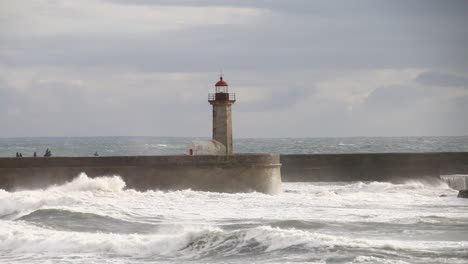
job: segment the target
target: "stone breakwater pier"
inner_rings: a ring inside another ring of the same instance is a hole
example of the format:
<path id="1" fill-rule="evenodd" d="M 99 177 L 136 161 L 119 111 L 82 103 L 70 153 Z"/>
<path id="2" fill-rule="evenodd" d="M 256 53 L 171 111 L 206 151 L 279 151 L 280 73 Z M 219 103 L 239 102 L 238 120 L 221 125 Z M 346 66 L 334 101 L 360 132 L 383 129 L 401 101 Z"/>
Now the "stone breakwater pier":
<path id="1" fill-rule="evenodd" d="M 107 157 L 60 157 L 38 158 L 0 158 L 0 189 L 13 190 L 44 188 L 56 184 L 63 184 L 84 172 L 90 177 L 120 175 L 128 188 L 139 190 L 176 190 L 187 189 L 220 192 L 247 192 L 254 191 L 275 194 L 281 191 L 281 182 L 348 181 L 384 181 L 397 182 L 412 179 L 424 179 L 429 180 L 440 179 L 440 175 L 468 174 L 468 152 L 453 153 L 383 153 L 361 154 L 315 154 L 293 155 L 259 154 L 214 155 L 198 156 L 183 155 L 167 156 L 129 156 Z"/>
<path id="2" fill-rule="evenodd" d="M 468 152 L 434 152 L 432 153 L 364 153 L 342 154 L 311 154 L 281 155 L 280 159 L 282 164 L 282 179 L 286 182 L 307 182 L 330 181 L 388 181 L 396 183 L 410 179 L 422 179 L 431 180 L 435 178 L 440 179 L 441 175 L 468 174 Z"/>
<path id="3" fill-rule="evenodd" d="M 187 189 L 218 192 L 248 192 L 255 191 L 270 194 L 275 194 L 281 191 L 281 179 L 279 155 L 269 154 L 236 154 L 234 155 L 222 155 L 192 156 L 185 155 L 163 156 L 126 156 L 104 157 L 60 157 L 38 158 L 0 158 L 0 189 L 11 191 L 29 189 L 46 188 L 55 184 L 62 184 L 71 180 L 82 172 L 86 173 L 90 177 L 118 175 L 125 181 L 127 188 L 139 190 L 176 190 Z"/>

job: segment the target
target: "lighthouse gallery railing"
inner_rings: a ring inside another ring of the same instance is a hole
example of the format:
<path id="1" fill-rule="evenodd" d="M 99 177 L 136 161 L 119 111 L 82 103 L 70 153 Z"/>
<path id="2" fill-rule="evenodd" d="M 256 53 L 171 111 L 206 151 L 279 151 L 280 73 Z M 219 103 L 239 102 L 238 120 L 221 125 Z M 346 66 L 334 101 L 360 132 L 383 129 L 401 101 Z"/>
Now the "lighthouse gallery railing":
<path id="1" fill-rule="evenodd" d="M 236 99 L 235 93 L 212 93 L 208 94 L 208 101 L 224 100 L 229 101 L 235 101 Z"/>

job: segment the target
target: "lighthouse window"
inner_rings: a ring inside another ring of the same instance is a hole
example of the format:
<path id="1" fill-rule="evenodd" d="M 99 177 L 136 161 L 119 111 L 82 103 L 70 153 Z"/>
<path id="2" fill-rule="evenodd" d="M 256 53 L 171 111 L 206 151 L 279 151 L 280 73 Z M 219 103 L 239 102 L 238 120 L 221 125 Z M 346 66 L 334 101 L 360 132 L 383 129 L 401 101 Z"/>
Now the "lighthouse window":
<path id="1" fill-rule="evenodd" d="M 229 92 L 227 90 L 227 86 L 216 86 L 216 93 L 225 93 Z"/>

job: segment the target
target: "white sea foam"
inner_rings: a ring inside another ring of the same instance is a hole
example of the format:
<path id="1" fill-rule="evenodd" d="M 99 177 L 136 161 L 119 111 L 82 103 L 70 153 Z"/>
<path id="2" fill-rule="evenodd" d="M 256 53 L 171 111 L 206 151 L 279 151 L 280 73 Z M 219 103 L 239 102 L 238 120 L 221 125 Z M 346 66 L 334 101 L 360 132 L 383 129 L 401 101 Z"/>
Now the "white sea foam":
<path id="1" fill-rule="evenodd" d="M 338 143 L 338 146 L 356 146 L 356 144 L 352 144 L 342 143 Z"/>
<path id="2" fill-rule="evenodd" d="M 419 182 L 402 184 L 371 182 L 341 183 L 284 183 L 285 192 L 274 196 L 257 193 L 218 193 L 187 190 L 166 192 L 160 191 L 141 192 L 124 189 L 124 183 L 117 177 L 104 177 L 92 178 L 82 175 L 68 183 L 43 190 L 12 192 L 0 191 L 0 254 L 13 257 L 27 255 L 44 256 L 87 254 L 93 256 L 104 254 L 141 257 L 151 259 L 155 256 L 173 258 L 208 258 L 212 256 L 242 255 L 246 252 L 286 252 L 299 249 L 326 257 L 331 252 L 346 252 L 352 255 L 348 262 L 379 262 L 378 258 L 392 254 L 413 254 L 437 256 L 441 251 L 454 256 L 449 262 L 458 262 L 467 246 L 463 225 L 467 226 L 468 213 L 466 201 L 456 198 L 456 191 L 442 186 L 428 185 Z M 61 210 L 107 216 L 98 221 L 114 221 L 108 217 L 131 223 L 132 229 L 141 224 L 142 228 L 151 227 L 149 233 L 125 234 L 100 233 L 93 231 L 75 232 L 81 230 L 102 230 L 86 228 L 80 229 L 81 221 L 63 220 L 63 215 L 73 216 L 75 214 L 60 214 Z M 40 209 L 54 209 L 54 215 L 47 216 L 45 210 L 33 217 L 18 219 L 24 215 Z M 54 221 L 67 221 L 56 228 L 63 231 L 54 230 Z M 305 256 L 298 255 L 302 261 Z M 448 197 L 439 197 L 442 193 Z"/>
<path id="3" fill-rule="evenodd" d="M 150 256 L 154 254 L 163 255 L 176 255 L 177 251 L 187 245 L 194 236 L 200 236 L 207 232 L 216 232 L 216 229 L 211 228 L 207 228 L 203 230 L 192 228 L 181 229 L 166 233 L 150 235 L 128 234 L 115 234 L 72 232 L 68 232 L 44 229 L 22 223 L 14 222 L 0 222 L 0 249 L 10 251 L 15 254 L 28 253 L 54 254 L 73 253 L 101 253 L 118 254 L 138 256 Z"/>
<path id="4" fill-rule="evenodd" d="M 399 260 L 395 260 L 387 259 L 379 257 L 371 256 L 357 256 L 353 261 L 352 263 L 372 263 L 391 264 L 405 264 L 410 263 L 405 261 Z"/>
<path id="5" fill-rule="evenodd" d="M 60 194 L 52 192 L 36 191 L 23 191 L 19 192 L 8 193 L 4 194 L 0 200 L 0 218 L 7 219 L 15 219 L 36 210 L 46 206 L 65 206 L 73 204 L 80 203 L 82 197 L 75 197 L 68 195 Z"/>
<path id="6" fill-rule="evenodd" d="M 240 193 L 236 194 L 201 192 L 188 190 L 168 192 L 156 191 L 140 192 L 133 190 L 124 190 L 124 182 L 118 177 L 106 177 L 90 178 L 83 174 L 71 182 L 43 190 L 12 192 L 0 191 L 0 217 L 15 218 L 41 208 L 50 208 L 112 216 L 117 218 L 138 217 L 149 219 L 162 216 L 173 219 L 199 221 L 225 219 L 291 219 L 331 221 L 364 221 L 387 222 L 391 221 L 413 223 L 426 216 L 447 217 L 456 217 L 461 209 L 436 208 L 428 211 L 413 211 L 412 206 L 426 206 L 430 208 L 441 202 L 440 193 L 455 197 L 457 193 L 450 189 L 427 187 L 419 183 L 397 184 L 375 182 L 319 185 L 308 183 L 285 183 L 286 192 L 273 196 L 257 193 Z M 319 214 L 314 213 L 315 208 L 324 206 L 338 209 Z M 452 203 L 460 202 L 455 199 Z"/>
<path id="7" fill-rule="evenodd" d="M 123 190 L 126 184 L 125 183 L 120 176 L 109 176 L 111 177 L 106 176 L 93 178 L 89 178 L 85 173 L 80 173 L 78 177 L 74 178 L 71 182 L 68 182 L 62 185 L 51 187 L 47 190 L 68 192 L 71 191 L 96 191 L 115 192 L 119 192 Z"/>
<path id="8" fill-rule="evenodd" d="M 360 182 L 349 184 L 348 188 L 351 191 L 361 190 L 374 192 L 381 191 L 393 191 L 412 190 L 433 188 L 440 189 L 445 189 L 449 188 L 445 182 L 441 180 L 435 179 L 431 181 L 428 181 L 413 179 L 409 180 L 406 180 L 402 183 L 397 184 L 388 182 Z"/>
<path id="9" fill-rule="evenodd" d="M 41 208 L 58 207 L 64 207 L 82 204 L 94 198 L 94 192 L 122 192 L 126 184 L 119 176 L 90 178 L 86 174 L 82 173 L 71 181 L 64 184 L 50 187 L 44 190 L 36 190 L 12 192 L 7 192 L 0 189 L 0 218 L 14 219 Z"/>
<path id="10" fill-rule="evenodd" d="M 248 231 L 245 239 L 255 239 L 263 243 L 268 246 L 267 251 L 272 251 L 286 248 L 297 245 L 304 245 L 310 248 L 322 248 L 335 249 L 336 247 L 349 248 L 358 248 L 376 250 L 412 250 L 416 251 L 430 249 L 435 249 L 439 247 L 459 249 L 463 251 L 468 245 L 468 241 L 462 242 L 446 242 L 440 243 L 432 241 L 418 241 L 418 244 L 411 241 L 402 241 L 387 239 L 374 239 L 354 238 L 342 235 L 332 235 L 293 229 L 284 229 L 267 226 L 261 226 Z"/>
<path id="11" fill-rule="evenodd" d="M 14 254 L 29 253 L 53 254 L 74 253 L 100 253 L 128 255 L 144 257 L 155 255 L 185 258 L 199 258 L 210 254 L 227 255 L 234 255 L 246 248 L 260 252 L 271 252 L 299 246 L 308 249 L 327 251 L 339 249 L 357 249 L 372 252 L 388 253 L 393 252 L 423 252 L 441 249 L 461 253 L 468 247 L 468 242 L 457 242 L 419 241 L 415 243 L 411 241 L 405 241 L 353 238 L 345 236 L 333 235 L 290 229 L 273 228 L 269 226 L 261 226 L 245 230 L 225 231 L 216 227 L 205 226 L 201 227 L 187 226 L 177 226 L 156 234 L 145 235 L 137 234 L 117 234 L 68 232 L 44 229 L 16 222 L 0 222 L 0 248 Z"/>
<path id="12" fill-rule="evenodd" d="M 455 174 L 453 175 L 443 175 L 442 174 L 441 179 L 448 184 L 448 186 L 456 190 L 468 189 L 468 175 L 464 174 Z"/>

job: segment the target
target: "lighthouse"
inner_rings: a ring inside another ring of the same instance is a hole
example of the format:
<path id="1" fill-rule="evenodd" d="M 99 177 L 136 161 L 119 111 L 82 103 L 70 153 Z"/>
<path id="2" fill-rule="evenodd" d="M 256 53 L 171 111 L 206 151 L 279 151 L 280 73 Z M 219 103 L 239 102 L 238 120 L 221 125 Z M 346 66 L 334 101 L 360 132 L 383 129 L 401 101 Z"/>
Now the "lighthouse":
<path id="1" fill-rule="evenodd" d="M 219 81 L 215 85 L 215 93 L 210 93 L 208 96 L 208 102 L 213 106 L 212 115 L 212 126 L 212 139 L 219 142 L 225 146 L 226 155 L 233 154 L 232 129 L 232 115 L 231 106 L 235 103 L 236 99 L 234 93 L 229 93 L 228 88 L 228 84 L 223 80 L 223 76 L 221 74 Z"/>

